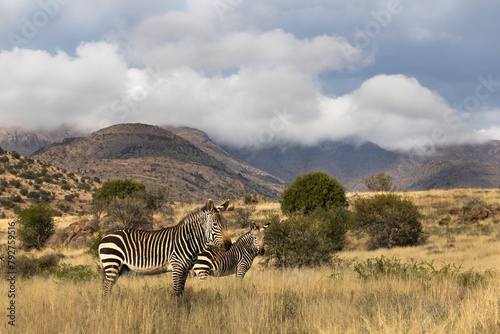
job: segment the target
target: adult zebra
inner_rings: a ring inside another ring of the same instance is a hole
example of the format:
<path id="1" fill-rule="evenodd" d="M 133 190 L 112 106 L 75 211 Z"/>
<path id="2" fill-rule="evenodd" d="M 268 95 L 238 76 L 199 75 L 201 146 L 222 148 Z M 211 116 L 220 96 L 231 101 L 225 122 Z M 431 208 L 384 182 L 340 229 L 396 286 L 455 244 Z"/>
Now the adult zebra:
<path id="1" fill-rule="evenodd" d="M 264 254 L 264 231 L 270 225 L 268 224 L 261 228 L 252 223 L 249 231 L 240 237 L 227 252 L 221 252 L 218 248 L 211 246 L 198 256 L 197 260 L 191 271 L 192 275 L 199 276 L 200 280 L 205 280 L 208 275 L 219 277 L 226 276 L 236 273 L 236 279 L 242 279 L 251 266 L 255 257 Z"/>
<path id="2" fill-rule="evenodd" d="M 99 247 L 99 255 L 103 282 L 102 284 L 104 298 L 108 295 L 122 272 L 125 269 L 144 274 L 159 274 L 171 269 L 174 285 L 174 291 L 177 296 L 182 295 L 187 276 L 195 261 L 198 254 L 202 252 L 209 246 L 209 242 L 213 242 L 218 246 L 224 244 L 227 250 L 231 245 L 231 240 L 227 231 L 227 224 L 222 214 L 228 207 L 228 201 L 216 207 L 211 199 L 207 199 L 205 206 L 186 215 L 177 225 L 154 231 L 145 231 L 129 229 L 118 230 L 104 237 L 101 241 Z"/>

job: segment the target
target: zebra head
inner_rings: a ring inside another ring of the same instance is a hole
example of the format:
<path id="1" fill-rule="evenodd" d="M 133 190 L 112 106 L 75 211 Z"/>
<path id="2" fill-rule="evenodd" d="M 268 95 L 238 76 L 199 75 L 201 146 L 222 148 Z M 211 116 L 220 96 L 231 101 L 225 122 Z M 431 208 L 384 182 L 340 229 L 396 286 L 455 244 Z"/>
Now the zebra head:
<path id="1" fill-rule="evenodd" d="M 264 243 L 265 233 L 264 234 L 265 229 L 270 225 L 268 224 L 267 224 L 261 228 L 258 227 L 255 223 L 251 223 L 250 227 L 251 231 L 250 231 L 254 239 L 254 246 L 256 250 L 258 255 L 264 255 L 265 251 L 264 247 Z"/>
<path id="2" fill-rule="evenodd" d="M 213 242 L 219 247 L 226 251 L 230 249 L 232 243 L 231 239 L 227 230 L 227 223 L 225 219 L 222 214 L 227 208 L 230 202 L 227 199 L 221 206 L 215 206 L 212 199 L 208 199 L 206 203 L 205 210 L 208 214 L 209 220 L 208 218 L 206 229 L 208 239 Z"/>

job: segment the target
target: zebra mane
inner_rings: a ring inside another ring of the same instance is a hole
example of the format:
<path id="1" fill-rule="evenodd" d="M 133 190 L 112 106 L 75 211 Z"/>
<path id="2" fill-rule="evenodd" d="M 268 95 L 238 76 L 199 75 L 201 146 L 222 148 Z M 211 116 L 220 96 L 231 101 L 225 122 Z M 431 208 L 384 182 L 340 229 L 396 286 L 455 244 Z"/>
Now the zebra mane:
<path id="1" fill-rule="evenodd" d="M 235 244 L 239 242 L 241 242 L 248 238 L 252 232 L 252 230 L 251 230 L 249 231 L 248 231 L 244 234 L 239 237 L 235 242 Z"/>
<path id="2" fill-rule="evenodd" d="M 199 219 L 201 215 L 209 211 L 205 205 L 187 214 L 177 225 L 177 226 L 184 225 L 191 223 Z"/>

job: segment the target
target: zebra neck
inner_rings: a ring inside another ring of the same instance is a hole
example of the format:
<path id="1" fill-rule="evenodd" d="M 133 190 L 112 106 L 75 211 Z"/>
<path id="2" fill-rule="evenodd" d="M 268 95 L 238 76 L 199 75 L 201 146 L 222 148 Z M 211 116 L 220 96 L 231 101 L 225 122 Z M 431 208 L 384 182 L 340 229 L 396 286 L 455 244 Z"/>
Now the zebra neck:
<path id="1" fill-rule="evenodd" d="M 181 234 L 185 235 L 186 241 L 191 247 L 192 250 L 197 254 L 203 251 L 208 248 L 209 243 L 209 239 L 206 234 L 206 230 L 205 223 L 201 221 L 197 221 L 190 224 L 181 225 L 180 228 L 185 231 Z"/>

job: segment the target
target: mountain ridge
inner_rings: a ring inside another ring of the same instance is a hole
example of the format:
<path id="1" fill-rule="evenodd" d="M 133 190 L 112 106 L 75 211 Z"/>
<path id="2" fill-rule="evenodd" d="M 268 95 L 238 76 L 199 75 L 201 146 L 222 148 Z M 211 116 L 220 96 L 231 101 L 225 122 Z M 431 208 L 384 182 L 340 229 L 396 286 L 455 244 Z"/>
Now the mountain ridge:
<path id="1" fill-rule="evenodd" d="M 245 172 L 236 173 L 226 165 L 187 140 L 161 127 L 139 123 L 114 125 L 94 132 L 86 137 L 77 138 L 50 145 L 37 151 L 32 157 L 49 162 L 56 166 L 77 171 L 85 175 L 96 176 L 103 180 L 122 178 L 129 178 L 137 180 L 150 187 L 167 186 L 172 187 L 172 198 L 178 200 L 202 200 L 209 197 L 220 198 L 231 196 L 241 197 L 247 192 L 258 193 L 271 199 L 277 199 L 280 191 L 283 187 L 278 184 L 269 185 L 269 182 L 258 182 Z"/>

